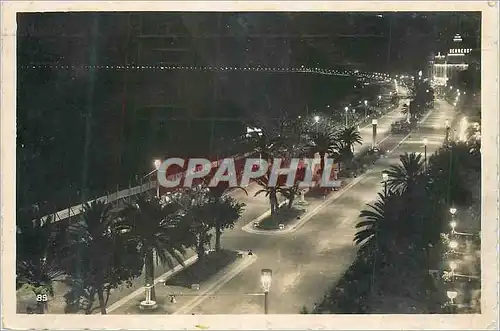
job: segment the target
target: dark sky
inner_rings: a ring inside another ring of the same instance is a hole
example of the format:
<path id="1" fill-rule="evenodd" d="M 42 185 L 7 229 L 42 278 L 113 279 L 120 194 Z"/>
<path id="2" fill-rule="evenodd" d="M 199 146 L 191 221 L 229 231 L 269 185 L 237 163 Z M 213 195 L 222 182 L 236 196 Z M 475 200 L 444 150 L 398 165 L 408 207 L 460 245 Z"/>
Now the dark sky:
<path id="1" fill-rule="evenodd" d="M 94 22 L 95 13 L 42 13 L 18 14 L 18 34 L 20 38 L 29 36 L 39 39 L 40 50 L 51 54 L 50 60 L 65 64 L 87 64 L 89 60 L 89 46 L 98 43 L 99 62 L 103 64 L 122 64 L 126 61 L 154 64 L 176 60 L 191 65 L 195 59 L 166 53 L 160 50 L 173 46 L 172 39 L 156 38 L 150 36 L 181 34 L 173 40 L 181 48 L 186 48 L 195 53 L 195 58 L 202 63 L 235 65 L 250 64 L 268 66 L 282 66 L 306 64 L 327 67 L 351 64 L 358 67 L 381 71 L 414 70 L 422 66 L 431 51 L 445 47 L 455 33 L 462 33 L 468 46 L 475 47 L 475 36 L 479 35 L 480 14 L 467 13 L 266 13 L 100 13 L 98 21 Z M 43 62 L 36 54 L 23 54 L 23 62 Z M 91 42 L 91 28 L 95 22 L 100 36 L 96 42 Z M 222 38 L 190 38 L 204 34 L 218 35 Z M 22 53 L 32 53 L 34 50 L 22 49 Z M 219 52 L 214 56 L 218 44 Z"/>

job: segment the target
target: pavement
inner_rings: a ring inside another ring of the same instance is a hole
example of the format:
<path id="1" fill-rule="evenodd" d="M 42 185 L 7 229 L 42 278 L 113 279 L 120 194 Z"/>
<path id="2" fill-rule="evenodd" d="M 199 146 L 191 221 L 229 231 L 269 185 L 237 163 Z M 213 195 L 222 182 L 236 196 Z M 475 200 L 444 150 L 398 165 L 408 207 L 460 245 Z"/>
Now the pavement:
<path id="1" fill-rule="evenodd" d="M 391 165 L 399 163 L 399 155 L 405 152 L 423 152 L 422 140 L 428 138 L 427 152 L 429 156 L 437 150 L 444 140 L 446 119 L 451 121 L 456 114 L 452 106 L 437 100 L 435 109 L 422 121 L 420 130 L 409 135 L 392 135 L 384 141 L 384 147 L 391 151 L 390 155 L 377 161 L 367 174 L 356 185 L 352 186 L 339 197 L 313 215 L 304 225 L 288 236 L 263 236 L 247 233 L 241 227 L 242 219 L 236 227 L 222 236 L 222 245 L 225 249 L 244 250 L 252 249 L 259 258 L 252 264 L 235 276 L 214 293 L 204 299 L 202 304 L 193 307 L 184 313 L 207 314 L 262 314 L 262 297 L 246 295 L 261 291 L 259 280 L 261 268 L 269 268 L 273 270 L 273 279 L 269 299 L 269 314 L 296 314 L 304 304 L 310 308 L 315 302 L 319 302 L 328 289 L 339 279 L 355 258 L 357 249 L 353 243 L 353 237 L 356 231 L 354 227 L 359 220 L 360 211 L 377 198 L 377 193 L 382 189 L 381 178 L 382 171 Z"/>

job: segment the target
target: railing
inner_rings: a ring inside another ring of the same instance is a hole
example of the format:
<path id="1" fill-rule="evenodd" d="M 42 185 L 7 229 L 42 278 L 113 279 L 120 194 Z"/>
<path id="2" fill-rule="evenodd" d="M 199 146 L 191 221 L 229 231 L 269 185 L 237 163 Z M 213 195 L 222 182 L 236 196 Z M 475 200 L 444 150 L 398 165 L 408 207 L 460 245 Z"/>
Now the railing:
<path id="1" fill-rule="evenodd" d="M 91 203 L 95 201 L 110 203 L 136 195 L 156 188 L 156 181 L 148 181 L 150 182 L 135 187 L 121 190 L 115 193 L 104 196 L 93 200 L 90 200 L 86 203 Z M 60 221 L 79 215 L 83 210 L 84 204 L 79 204 L 60 211 L 52 214 L 49 214 L 41 218 L 42 222 L 46 220 L 50 217 L 53 217 L 55 222 Z M 240 157 L 247 157 L 252 153 L 248 153 Z"/>
<path id="2" fill-rule="evenodd" d="M 92 200 L 91 200 L 86 203 L 91 203 L 95 201 L 109 203 L 122 199 L 124 199 L 147 191 L 156 188 L 156 182 L 149 182 L 142 185 L 142 188 L 140 185 L 135 187 L 122 190 L 115 193 L 111 194 Z M 42 222 L 48 219 L 46 218 L 53 217 L 55 221 L 61 221 L 65 219 L 79 215 L 83 210 L 84 204 L 79 204 L 60 211 L 52 214 L 47 215 L 41 218 Z"/>

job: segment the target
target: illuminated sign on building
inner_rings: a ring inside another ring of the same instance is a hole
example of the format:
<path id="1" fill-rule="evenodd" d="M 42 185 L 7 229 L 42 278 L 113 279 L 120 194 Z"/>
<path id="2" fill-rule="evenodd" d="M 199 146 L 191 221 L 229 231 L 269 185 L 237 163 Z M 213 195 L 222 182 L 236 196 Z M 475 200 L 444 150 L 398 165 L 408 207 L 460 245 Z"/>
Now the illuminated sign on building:
<path id="1" fill-rule="evenodd" d="M 462 41 L 462 37 L 458 34 L 456 34 L 453 39 L 454 42 L 460 42 Z"/>
<path id="2" fill-rule="evenodd" d="M 470 53 L 472 49 L 450 49 L 449 51 L 449 55 L 462 55 Z"/>
<path id="3" fill-rule="evenodd" d="M 446 63 L 448 64 L 434 64 L 435 67 L 439 67 L 460 68 L 467 68 L 468 66 L 468 64 L 452 64 Z"/>

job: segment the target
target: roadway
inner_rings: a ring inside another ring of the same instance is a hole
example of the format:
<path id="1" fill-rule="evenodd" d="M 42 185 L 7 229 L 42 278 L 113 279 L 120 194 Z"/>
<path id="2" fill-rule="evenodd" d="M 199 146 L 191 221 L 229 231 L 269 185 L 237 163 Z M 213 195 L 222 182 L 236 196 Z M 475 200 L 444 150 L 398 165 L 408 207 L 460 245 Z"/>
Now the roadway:
<path id="1" fill-rule="evenodd" d="M 381 173 L 391 165 L 399 163 L 399 155 L 405 152 L 423 152 L 422 140 L 425 136 L 428 140 L 427 152 L 429 156 L 436 151 L 444 140 L 446 120 L 452 120 L 455 115 L 454 108 L 442 101 L 436 101 L 436 108 L 422 121 L 420 130 L 409 135 L 391 135 L 382 143 L 384 148 L 392 152 L 388 157 L 379 160 L 357 185 L 352 187 L 337 199 L 315 215 L 302 227 L 290 235 L 272 236 L 250 234 L 241 230 L 243 221 L 238 223 L 234 230 L 226 232 L 222 237 L 222 244 L 225 249 L 243 250 L 252 249 L 258 257 L 257 261 L 244 270 L 224 285 L 212 296 L 207 297 L 188 313 L 205 314 L 263 314 L 263 298 L 258 296 L 248 296 L 244 293 L 261 292 L 259 278 L 261 269 L 268 268 L 273 269 L 273 280 L 269 298 L 269 314 L 296 314 L 304 304 L 310 309 L 315 302 L 320 302 L 323 296 L 334 283 L 338 280 L 353 261 L 357 250 L 352 241 L 356 230 L 354 226 L 359 220 L 359 212 L 376 199 L 378 192 L 382 189 Z"/>

